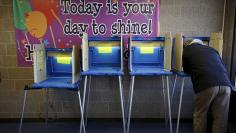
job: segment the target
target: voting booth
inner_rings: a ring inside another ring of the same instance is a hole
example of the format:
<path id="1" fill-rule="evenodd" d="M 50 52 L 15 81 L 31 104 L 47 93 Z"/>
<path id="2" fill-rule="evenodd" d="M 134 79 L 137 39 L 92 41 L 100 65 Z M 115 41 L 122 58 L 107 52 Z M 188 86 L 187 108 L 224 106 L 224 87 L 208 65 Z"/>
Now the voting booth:
<path id="1" fill-rule="evenodd" d="M 169 83 L 168 76 L 172 75 L 171 69 L 172 55 L 172 40 L 171 33 L 166 33 L 165 37 L 130 37 L 129 42 L 129 50 L 130 54 L 129 61 L 129 67 L 131 78 L 129 93 L 128 102 L 128 114 L 127 129 L 127 133 L 129 133 L 130 122 L 132 107 L 133 94 L 134 88 L 134 84 L 135 76 L 162 76 L 163 91 L 164 97 L 164 105 L 166 109 L 165 96 L 165 88 L 167 89 L 168 109 L 169 120 L 170 128 L 170 132 L 172 133 L 171 107 L 170 104 L 169 87 Z M 167 116 L 166 118 L 166 123 L 167 121 Z"/>
<path id="2" fill-rule="evenodd" d="M 198 39 L 202 40 L 204 44 L 208 46 L 213 48 L 218 51 L 219 55 L 222 57 L 223 44 L 223 40 L 222 33 L 211 33 L 211 36 L 209 37 L 187 37 L 182 35 L 182 33 L 178 33 L 175 35 L 174 46 L 174 57 L 173 70 L 176 75 L 174 83 L 174 85 L 172 93 L 171 102 L 173 97 L 175 89 L 177 77 L 182 77 L 180 94 L 178 110 L 177 123 L 176 133 L 180 132 L 179 131 L 179 123 L 181 112 L 182 99 L 183 95 L 183 91 L 185 79 L 185 77 L 186 77 L 190 76 L 188 75 L 185 73 L 184 73 L 182 65 L 183 47 L 185 41 L 191 39 Z"/>
<path id="3" fill-rule="evenodd" d="M 183 36 L 183 34 L 182 33 L 178 33 L 175 35 L 173 49 L 174 49 L 173 54 L 174 52 L 173 64 L 172 66 L 174 71 L 178 72 L 182 72 L 183 71 L 182 64 L 182 58 L 183 52 L 184 42 L 187 40 L 194 39 L 198 39 L 202 40 L 205 45 L 209 46 L 210 44 L 210 37 L 191 37 Z M 183 74 L 183 75 L 185 74 L 181 73 L 179 74 Z"/>
<path id="4" fill-rule="evenodd" d="M 52 88 L 73 89 L 78 89 L 78 83 L 80 75 L 80 62 L 78 46 L 73 45 L 73 49 L 71 48 L 62 49 L 54 48 L 49 48 L 45 49 L 43 45 L 35 45 L 34 56 L 34 81 L 35 83 L 31 86 L 34 88 Z"/>
<path id="5" fill-rule="evenodd" d="M 123 41 L 121 37 L 89 37 L 85 32 L 83 36 L 82 49 L 82 65 L 83 63 L 82 70 L 83 68 L 82 74 L 85 75 L 123 75 Z"/>
<path id="6" fill-rule="evenodd" d="M 26 102 L 27 91 L 30 90 L 46 89 L 46 92 L 49 89 L 63 89 L 76 91 L 78 94 L 79 102 L 82 106 L 82 104 L 80 93 L 79 85 L 80 81 L 80 54 L 79 47 L 76 45 L 73 46 L 73 48 L 60 49 L 58 48 L 45 48 L 43 44 L 36 44 L 38 45 L 34 45 L 33 61 L 34 75 L 34 82 L 32 86 L 31 87 L 27 86 L 25 87 L 25 91 L 22 111 L 21 118 L 20 131 L 21 133 L 22 121 L 23 123 L 24 110 Z M 81 113 L 81 122 L 84 126 L 83 121 L 83 114 L 84 113 Z M 46 96 L 46 104 L 48 104 L 48 98 Z M 80 110 L 83 112 L 83 110 L 80 105 Z M 49 109 L 46 109 L 46 117 L 47 117 L 47 110 Z M 47 108 L 48 105 L 46 105 L 46 108 Z"/>
<path id="7" fill-rule="evenodd" d="M 134 37 L 130 38 L 129 47 L 130 56 L 129 60 L 129 64 L 130 74 L 133 75 L 155 75 L 170 74 L 169 71 L 171 70 L 172 50 L 172 43 L 171 34 L 167 33 L 165 37 Z"/>
<path id="8" fill-rule="evenodd" d="M 219 54 L 222 58 L 223 44 L 223 37 L 222 33 L 211 33 L 211 36 L 209 37 L 187 37 L 182 35 L 182 33 L 178 33 L 175 35 L 174 46 L 174 59 L 173 70 L 178 71 L 183 71 L 182 64 L 183 45 L 185 40 L 194 39 L 198 39 L 202 40 L 204 44 L 213 48 L 218 51 Z"/>
<path id="9" fill-rule="evenodd" d="M 126 123 L 125 123 L 124 102 L 123 94 L 122 75 L 124 74 L 123 69 L 123 38 L 121 37 L 88 37 L 87 33 L 83 33 L 82 46 L 82 72 L 81 74 L 85 77 L 84 82 L 84 95 L 88 95 L 88 99 L 86 105 L 86 109 L 88 108 L 89 102 L 89 96 L 90 92 L 91 80 L 92 76 L 114 76 L 118 78 L 119 80 L 119 88 L 121 104 L 121 109 L 123 121 L 123 127 L 124 133 L 126 132 L 125 127 Z M 87 79 L 89 75 L 88 94 L 86 94 L 87 86 Z M 87 119 L 87 110 L 86 112 L 86 121 Z"/>

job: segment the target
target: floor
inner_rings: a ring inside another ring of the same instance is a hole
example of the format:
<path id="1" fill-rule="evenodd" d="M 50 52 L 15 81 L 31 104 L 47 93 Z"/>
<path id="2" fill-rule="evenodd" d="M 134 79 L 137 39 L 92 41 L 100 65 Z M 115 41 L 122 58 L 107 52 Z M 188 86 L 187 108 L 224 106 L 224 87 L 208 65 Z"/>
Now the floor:
<path id="1" fill-rule="evenodd" d="M 79 131 L 79 122 L 65 122 L 62 121 L 58 122 L 50 122 L 46 124 L 42 122 L 26 122 L 23 124 L 22 133 L 74 133 L 78 133 Z M 118 120 L 89 120 L 86 129 L 87 133 L 123 133 L 122 122 Z M 169 133 L 169 128 L 165 126 L 164 122 L 156 121 L 151 121 L 133 120 L 131 124 L 131 128 L 130 133 Z M 12 122 L 4 123 L 0 122 L 0 133 L 18 133 L 19 125 L 20 124 L 16 122 Z M 184 122 L 186 123 L 181 123 L 180 131 L 178 132 L 183 133 L 192 133 L 192 123 L 188 123 Z M 175 129 L 176 125 L 174 122 L 173 126 L 173 130 L 175 133 Z"/>

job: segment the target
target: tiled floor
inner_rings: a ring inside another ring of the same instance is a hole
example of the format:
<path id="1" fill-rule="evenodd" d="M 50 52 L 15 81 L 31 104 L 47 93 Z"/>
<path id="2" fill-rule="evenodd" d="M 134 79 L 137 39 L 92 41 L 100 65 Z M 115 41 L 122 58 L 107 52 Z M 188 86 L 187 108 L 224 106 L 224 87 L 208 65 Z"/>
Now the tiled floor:
<path id="1" fill-rule="evenodd" d="M 22 133 L 78 133 L 79 131 L 79 122 L 50 122 L 46 125 L 45 123 L 39 122 L 25 122 L 23 126 Z M 88 123 L 87 128 L 86 126 L 87 133 L 122 133 L 123 131 L 122 126 L 122 122 L 117 120 L 110 120 L 112 121 L 104 120 L 89 120 Z M 130 133 L 169 133 L 169 127 L 165 127 L 165 123 L 158 121 L 159 122 L 151 121 L 145 121 L 139 120 L 137 121 L 133 121 L 132 120 Z M 12 122 L 10 123 L 0 123 L 0 133 L 18 133 L 19 125 L 19 123 Z M 181 133 L 192 133 L 192 123 L 181 123 L 180 132 Z M 173 130 L 175 133 L 175 129 L 176 125 L 174 122 L 173 126 Z"/>

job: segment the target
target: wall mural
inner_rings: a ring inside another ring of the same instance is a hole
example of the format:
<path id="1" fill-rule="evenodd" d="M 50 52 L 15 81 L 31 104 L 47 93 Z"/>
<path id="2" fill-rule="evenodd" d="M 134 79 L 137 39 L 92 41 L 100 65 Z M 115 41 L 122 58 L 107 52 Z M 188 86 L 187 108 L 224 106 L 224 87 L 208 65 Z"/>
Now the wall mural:
<path id="1" fill-rule="evenodd" d="M 159 14 L 159 0 L 103 0 L 101 1 L 95 0 L 27 0 L 13 0 L 14 23 L 16 36 L 18 66 L 28 67 L 32 66 L 33 49 L 35 44 L 44 44 L 46 48 L 70 48 L 74 45 L 80 45 L 81 41 L 82 33 L 85 32 L 90 36 L 107 37 L 124 35 L 125 37 L 124 45 L 126 46 L 128 42 L 128 38 L 130 35 L 145 36 L 158 36 L 160 31 Z"/>

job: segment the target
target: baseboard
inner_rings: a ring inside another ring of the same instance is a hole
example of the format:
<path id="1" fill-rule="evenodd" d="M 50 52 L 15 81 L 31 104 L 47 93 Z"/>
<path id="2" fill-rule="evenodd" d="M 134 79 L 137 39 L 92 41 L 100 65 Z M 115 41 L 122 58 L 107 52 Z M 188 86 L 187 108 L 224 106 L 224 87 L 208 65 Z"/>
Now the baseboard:
<path id="1" fill-rule="evenodd" d="M 166 120 L 163 118 L 132 118 L 132 121 L 143 122 L 163 122 Z M 50 119 L 49 117 L 48 121 L 51 122 L 79 122 L 80 120 L 80 118 L 64 118 Z M 105 121 L 119 121 L 122 119 L 120 118 L 88 118 L 89 121 L 100 121 L 98 122 Z M 20 122 L 20 119 L 18 118 L 0 118 L 0 123 L 15 123 Z M 45 119 L 39 118 L 24 118 L 24 122 L 45 122 Z M 191 119 L 181 119 L 180 121 L 183 123 L 192 123 L 193 120 Z M 178 121 L 176 119 L 172 119 L 173 123 L 174 122 Z"/>

